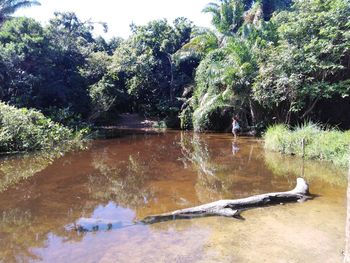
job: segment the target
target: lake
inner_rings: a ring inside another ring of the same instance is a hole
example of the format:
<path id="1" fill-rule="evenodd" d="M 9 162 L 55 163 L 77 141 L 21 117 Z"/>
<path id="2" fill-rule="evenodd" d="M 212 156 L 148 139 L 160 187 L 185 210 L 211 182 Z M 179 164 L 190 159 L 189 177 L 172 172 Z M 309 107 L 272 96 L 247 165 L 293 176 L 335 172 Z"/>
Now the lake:
<path id="1" fill-rule="evenodd" d="M 118 138 L 92 141 L 86 149 L 62 155 L 55 152 L 6 157 L 0 160 L 0 262 L 171 262 L 342 262 L 345 244 L 346 192 L 347 183 L 346 172 L 320 162 L 306 161 L 294 157 L 265 152 L 261 140 L 240 136 L 235 143 L 231 134 L 198 134 L 178 131 L 156 132 L 129 131 L 118 133 Z M 267 192 L 285 191 L 294 188 L 297 179 L 302 175 L 310 185 L 310 192 L 316 195 L 315 199 L 302 203 L 294 203 L 249 210 L 242 213 L 243 220 L 219 217 L 211 217 L 163 222 L 151 225 L 135 224 L 134 222 L 147 216 L 193 206 L 221 199 L 234 199 Z M 70 228 L 83 217 L 113 220 L 119 222 L 110 231 L 78 232 Z"/>

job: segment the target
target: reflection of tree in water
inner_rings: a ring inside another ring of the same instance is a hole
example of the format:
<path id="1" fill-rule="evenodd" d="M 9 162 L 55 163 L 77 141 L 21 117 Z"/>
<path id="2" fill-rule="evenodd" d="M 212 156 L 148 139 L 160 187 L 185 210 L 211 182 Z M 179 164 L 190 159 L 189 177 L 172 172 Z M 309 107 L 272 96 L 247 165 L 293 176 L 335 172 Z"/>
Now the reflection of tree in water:
<path id="1" fill-rule="evenodd" d="M 39 152 L 21 155 L 16 155 L 5 157 L 0 159 L 0 193 L 17 184 L 22 181 L 31 177 L 43 170 L 51 164 L 58 158 L 63 156 L 66 152 L 80 149 L 84 149 L 83 144 L 74 146 L 68 145 L 67 146 L 63 145 L 62 146 L 51 151 L 41 151 Z"/>
<path id="2" fill-rule="evenodd" d="M 127 160 L 113 162 L 107 150 L 102 151 L 104 152 L 94 153 L 92 164 L 99 173 L 95 175 L 89 175 L 88 190 L 91 196 L 95 199 L 109 201 L 113 201 L 119 205 L 128 208 L 136 209 L 137 207 L 144 206 L 149 200 L 153 198 L 153 191 L 147 187 L 148 173 L 146 172 L 149 168 L 148 164 L 138 154 L 130 155 Z"/>
<path id="3" fill-rule="evenodd" d="M 199 134 L 182 132 L 180 142 L 183 157 L 181 159 L 186 167 L 189 163 L 193 164 L 198 172 L 198 179 L 195 187 L 199 198 L 201 202 L 218 199 L 228 194 L 229 190 L 234 182 L 232 176 L 227 176 L 227 167 L 223 164 L 216 161 L 210 149 L 208 142 L 203 135 Z"/>
<path id="4" fill-rule="evenodd" d="M 346 170 L 338 168 L 333 165 L 329 163 L 317 161 L 309 160 L 303 160 L 302 158 L 282 155 L 283 154 L 266 151 L 265 156 L 264 154 L 266 166 L 272 171 L 274 175 L 287 177 L 291 175 L 294 176 L 290 179 L 293 181 L 295 177 L 301 176 L 305 178 L 308 182 L 312 182 L 315 179 L 320 180 L 326 183 L 333 185 L 346 185 Z"/>
<path id="5" fill-rule="evenodd" d="M 38 173 L 54 162 L 53 161 L 61 154 L 56 152 L 42 152 L 40 153 L 32 154 L 28 154 L 21 156 L 14 156 L 5 158 L 0 160 L 0 193 L 3 192 L 10 187 L 18 183 L 23 180 L 27 179 Z"/>
<path id="6" fill-rule="evenodd" d="M 9 192 L 14 202 L 1 201 L 0 222 L 0 262 L 24 262 L 40 260 L 40 256 L 36 255 L 35 249 L 47 247 L 50 235 L 62 238 L 61 242 L 78 241 L 83 238 L 84 234 L 67 230 L 66 226 L 76 221 L 83 216 L 89 217 L 99 205 L 113 201 L 123 207 L 132 208 L 143 206 L 148 200 L 153 198 L 153 193 L 147 186 L 150 162 L 158 162 L 151 156 L 144 158 L 136 153 L 129 154 L 124 158 L 113 159 L 110 147 L 106 147 L 101 151 L 92 151 L 91 155 L 87 153 L 69 154 L 58 160 L 51 166 L 56 155 L 34 155 L 22 156 L 15 161 L 11 159 L 3 161 L 0 171 L 5 175 L 14 174 L 17 179 L 11 181 L 3 179 L 3 191 L 0 196 L 4 198 Z M 91 166 L 84 164 L 85 170 L 77 174 L 82 159 L 89 160 L 92 156 Z M 17 188 L 9 187 L 20 181 Z M 41 176 L 49 173 L 52 176 Z M 40 173 L 38 177 L 32 175 Z"/>
<path id="7" fill-rule="evenodd" d="M 184 158 L 181 159 L 186 166 L 188 161 L 195 165 L 199 172 L 199 173 L 203 173 L 209 176 L 215 177 L 215 167 L 209 163 L 210 155 L 207 142 L 201 138 L 199 134 L 182 132 L 180 141 L 181 149 Z"/>

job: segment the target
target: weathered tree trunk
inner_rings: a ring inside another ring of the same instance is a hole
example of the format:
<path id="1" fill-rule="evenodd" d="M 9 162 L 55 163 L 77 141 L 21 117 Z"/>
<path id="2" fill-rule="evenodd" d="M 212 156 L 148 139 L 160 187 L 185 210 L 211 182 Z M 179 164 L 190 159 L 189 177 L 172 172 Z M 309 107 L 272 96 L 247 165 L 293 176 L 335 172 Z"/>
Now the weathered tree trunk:
<path id="1" fill-rule="evenodd" d="M 177 219 L 188 219 L 196 217 L 213 216 L 240 217 L 240 212 L 244 210 L 260 207 L 288 202 L 302 201 L 311 198 L 309 195 L 309 189 L 308 185 L 304 179 L 298 177 L 296 186 L 292 191 L 268 193 L 235 200 L 222 200 L 194 207 L 157 215 L 149 216 L 140 221 L 138 221 L 132 224 L 125 224 L 119 221 L 93 218 L 81 218 L 74 223 L 67 226 L 67 229 L 71 229 L 80 232 L 86 232 L 104 230 L 112 230 L 110 229 L 129 227 L 138 224 L 150 224 Z"/>
<path id="2" fill-rule="evenodd" d="M 303 201 L 310 198 L 308 185 L 303 178 L 298 178 L 296 187 L 292 191 L 268 193 L 235 200 L 222 200 L 198 206 L 174 211 L 172 212 L 156 215 L 149 216 L 140 221 L 147 224 L 151 224 L 164 221 L 179 219 L 187 219 L 196 217 L 213 216 L 239 217 L 241 211 L 249 209 L 288 202 Z"/>

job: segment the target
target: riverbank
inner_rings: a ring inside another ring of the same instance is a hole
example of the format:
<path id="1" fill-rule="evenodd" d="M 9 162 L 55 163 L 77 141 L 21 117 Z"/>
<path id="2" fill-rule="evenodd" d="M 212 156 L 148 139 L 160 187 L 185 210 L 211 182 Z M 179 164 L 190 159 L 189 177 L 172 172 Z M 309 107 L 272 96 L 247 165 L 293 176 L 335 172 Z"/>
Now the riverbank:
<path id="1" fill-rule="evenodd" d="M 295 155 L 304 157 L 306 159 L 310 159 L 328 161 L 339 167 L 347 167 L 349 162 L 350 150 L 350 131 L 342 131 L 325 127 L 311 123 L 307 123 L 295 128 L 289 128 L 288 126 L 280 124 L 269 127 L 263 137 L 264 141 L 264 145 L 266 149 L 284 154 Z"/>
<path id="2" fill-rule="evenodd" d="M 51 120 L 38 111 L 24 108 L 19 109 L 4 103 L 0 103 L 0 153 L 5 154 L 13 154 L 13 153 L 52 149 L 63 144 L 65 149 L 79 145 L 83 141 L 84 129 L 79 131 L 75 131 Z M 320 125 L 316 125 L 311 123 L 307 123 L 299 127 L 292 129 L 284 125 L 276 125 L 269 127 L 263 137 L 264 143 L 266 149 L 284 154 L 295 155 L 301 156 L 307 159 L 312 159 L 328 161 L 340 167 L 347 167 L 350 152 L 349 148 L 350 142 L 350 131 L 344 132 L 334 129 L 324 128 Z M 142 131 L 163 128 L 160 122 L 154 119 L 148 119 L 137 114 L 120 114 L 117 126 L 96 127 L 97 130 L 84 138 L 91 139 L 100 137 L 109 138 L 118 137 L 115 133 L 116 130 L 140 130 Z"/>

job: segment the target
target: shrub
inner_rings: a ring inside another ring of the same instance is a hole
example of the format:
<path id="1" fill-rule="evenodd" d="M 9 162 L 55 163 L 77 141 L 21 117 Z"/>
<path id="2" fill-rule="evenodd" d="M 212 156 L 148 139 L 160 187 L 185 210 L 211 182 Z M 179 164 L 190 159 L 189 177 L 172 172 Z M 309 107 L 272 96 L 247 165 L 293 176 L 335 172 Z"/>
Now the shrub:
<path id="1" fill-rule="evenodd" d="M 73 144 L 79 140 L 81 136 L 81 132 L 76 134 L 71 130 L 47 118 L 40 112 L 35 110 L 23 108 L 19 109 L 1 102 L 0 103 L 0 152 L 32 151 L 35 150 L 48 149 L 64 143 Z"/>
<path id="2" fill-rule="evenodd" d="M 42 111 L 45 115 L 46 116 L 53 121 L 60 124 L 73 129 L 76 128 L 86 127 L 88 124 L 84 122 L 82 117 L 80 113 L 76 113 L 70 108 L 72 107 L 61 108 L 54 106 L 52 106 Z"/>

